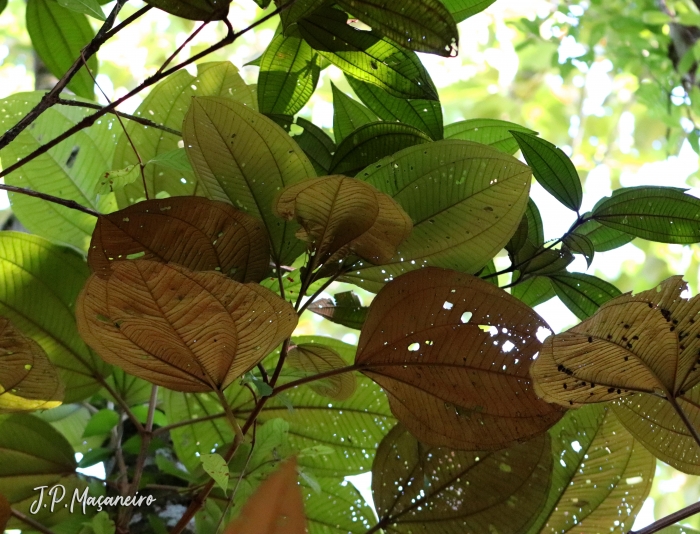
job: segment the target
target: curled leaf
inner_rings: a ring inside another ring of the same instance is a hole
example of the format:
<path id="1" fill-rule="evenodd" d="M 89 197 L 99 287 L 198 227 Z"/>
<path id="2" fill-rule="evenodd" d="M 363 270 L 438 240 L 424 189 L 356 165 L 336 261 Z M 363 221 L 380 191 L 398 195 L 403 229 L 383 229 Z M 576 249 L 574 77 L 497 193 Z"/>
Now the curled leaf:
<path id="1" fill-rule="evenodd" d="M 339 354 L 331 348 L 318 344 L 304 344 L 296 346 L 290 350 L 286 361 L 292 367 L 314 375 L 342 368 L 348 365 Z M 330 377 L 321 382 L 311 383 L 310 387 L 320 395 L 337 400 L 346 400 L 352 396 L 357 387 L 355 375 L 350 372 Z"/>
<path id="2" fill-rule="evenodd" d="M 132 256 L 139 254 L 141 259 L 176 263 L 194 271 L 217 270 L 239 282 L 261 281 L 269 270 L 270 255 L 267 235 L 263 224 L 258 220 L 234 208 L 229 204 L 200 197 L 173 197 L 168 199 L 147 200 L 110 214 L 100 216 L 92 238 L 88 255 L 88 264 L 100 277 L 107 278 L 115 261 L 128 259 Z"/>
<path id="3" fill-rule="evenodd" d="M 393 413 L 418 439 L 427 444 L 469 450 L 495 450 L 541 434 L 561 417 L 562 411 L 536 398 L 528 377 L 529 368 L 541 344 L 537 336 L 549 330 L 546 324 L 533 310 L 504 291 L 474 276 L 436 268 L 426 268 L 403 275 L 387 285 L 375 298 L 361 333 L 355 362 L 360 370 L 379 384 L 388 394 Z"/>
<path id="4" fill-rule="evenodd" d="M 259 362 L 293 332 L 298 317 L 290 305 L 268 290 L 256 284 L 241 284 L 215 272 L 194 272 L 176 265 L 143 260 L 116 263 L 108 280 L 92 275 L 78 298 L 76 313 L 80 335 L 106 361 L 114 363 L 129 373 L 159 385 L 181 391 L 207 391 L 224 388 Z"/>
<path id="5" fill-rule="evenodd" d="M 239 518 L 227 527 L 225 534 L 303 534 L 307 533 L 302 494 L 297 481 L 296 460 L 292 458 L 281 465 L 279 469 L 260 485 L 257 490 L 246 503 Z"/>
<path id="6" fill-rule="evenodd" d="M 443 533 L 462 532 L 512 534 L 524 532 L 533 521 L 546 500 L 552 466 L 550 439 L 546 433 L 524 443 L 494 452 L 469 452 L 426 446 L 415 439 L 400 423 L 386 437 L 379 446 L 372 470 L 372 491 L 380 521 L 386 533 Z"/>
<path id="7" fill-rule="evenodd" d="M 61 404 L 64 394 L 64 387 L 55 368 L 49 360 L 45 352 L 37 342 L 21 333 L 8 318 L 0 317 L 0 413 L 31 411 L 41 409 L 50 409 Z"/>
<path id="8" fill-rule="evenodd" d="M 284 189 L 278 198 L 274 208 L 277 215 L 288 220 L 296 219 L 302 227 L 297 236 L 309 241 L 315 254 L 317 265 L 336 254 L 347 255 L 351 251 L 375 264 L 387 261 L 395 254 L 396 248 L 412 231 L 412 220 L 393 199 L 365 182 L 338 175 L 305 180 Z"/>

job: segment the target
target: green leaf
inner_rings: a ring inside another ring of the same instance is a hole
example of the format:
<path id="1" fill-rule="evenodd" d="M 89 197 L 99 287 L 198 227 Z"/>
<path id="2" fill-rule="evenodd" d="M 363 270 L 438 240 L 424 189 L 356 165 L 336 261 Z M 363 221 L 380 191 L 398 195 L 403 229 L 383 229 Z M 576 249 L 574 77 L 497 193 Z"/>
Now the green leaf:
<path id="1" fill-rule="evenodd" d="M 317 61 L 318 53 L 313 50 L 309 44 L 298 36 L 287 36 L 278 32 L 262 56 L 258 78 L 257 93 L 259 111 L 266 114 L 279 114 L 294 115 L 302 109 L 311 97 L 318 83 L 320 71 Z"/>
<path id="2" fill-rule="evenodd" d="M 300 22 L 299 27 L 302 34 L 309 44 L 323 56 L 346 73 L 359 79 L 381 87 L 394 96 L 401 98 L 422 98 L 432 100 L 438 100 L 437 92 L 427 72 L 414 52 L 403 49 L 389 39 L 383 39 L 374 32 L 356 30 L 347 24 L 347 16 L 344 12 L 331 8 L 323 8 Z"/>
<path id="3" fill-rule="evenodd" d="M 124 188 L 127 185 L 142 179 L 140 165 L 130 165 L 123 169 L 113 170 L 104 173 L 97 182 L 95 189 L 95 194 L 99 196 L 104 196 Z"/>
<path id="4" fill-rule="evenodd" d="M 360 494 L 355 487 L 346 480 L 328 477 L 314 477 L 320 490 L 318 492 L 307 483 L 301 482 L 301 488 L 304 500 L 307 522 L 308 534 L 365 534 L 376 521 L 373 510 Z"/>
<path id="5" fill-rule="evenodd" d="M 410 50 L 432 53 L 447 57 L 456 56 L 457 52 L 459 36 L 454 18 L 439 0 L 402 0 L 399 4 L 394 0 L 339 0 L 338 5 L 367 24 L 378 34 L 391 39 Z"/>
<path id="6" fill-rule="evenodd" d="M 334 299 L 320 299 L 313 302 L 307 309 L 335 323 L 354 329 L 361 330 L 370 307 L 363 307 L 360 299 L 353 291 L 339 293 L 334 295 Z"/>
<path id="7" fill-rule="evenodd" d="M 0 14 L 4 11 L 7 6 L 8 2 L 8 0 L 0 0 Z M 0 527 L 2 527 L 2 524 L 0 524 Z"/>
<path id="8" fill-rule="evenodd" d="M 72 11 L 85 14 L 102 21 L 106 20 L 106 18 L 98 0 L 58 0 L 58 3 L 63 7 Z"/>
<path id="9" fill-rule="evenodd" d="M 333 98 L 334 119 L 333 120 L 333 132 L 337 143 L 341 142 L 347 137 L 361 126 L 378 121 L 379 117 L 362 104 L 351 98 L 341 91 L 331 82 Z"/>
<path id="10" fill-rule="evenodd" d="M 158 154 L 147 162 L 147 165 L 157 164 L 167 168 L 182 172 L 192 172 L 192 167 L 190 163 L 185 150 L 180 148 L 178 148 L 171 151 Z"/>
<path id="11" fill-rule="evenodd" d="M 524 215 L 517 229 L 505 247 L 510 257 L 515 256 L 526 244 L 528 240 L 528 229 L 529 225 L 527 216 Z"/>
<path id="12" fill-rule="evenodd" d="M 442 108 L 439 100 L 413 99 L 405 99 L 394 96 L 380 87 L 360 80 L 351 76 L 345 76 L 351 87 L 366 106 L 375 113 L 383 120 L 391 122 L 398 122 L 413 126 L 428 134 L 434 140 L 439 140 L 443 138 L 443 119 Z"/>
<path id="13" fill-rule="evenodd" d="M 113 457 L 114 453 L 112 449 L 100 447 L 92 448 L 84 454 L 77 466 L 83 469 L 108 460 Z M 99 441 L 104 441 L 104 435 Z"/>
<path id="14" fill-rule="evenodd" d="M 510 122 L 493 119 L 471 119 L 462 121 L 445 126 L 444 133 L 445 139 L 459 139 L 477 142 L 491 146 L 496 149 L 508 154 L 513 155 L 518 151 L 519 147 L 518 143 L 510 132 L 516 131 L 528 134 L 534 134 L 538 133 L 529 129 Z"/>
<path id="15" fill-rule="evenodd" d="M 541 247 L 544 243 L 544 235 L 543 224 L 540 213 L 538 208 L 532 199 L 529 198 L 525 214 L 528 221 L 528 238 L 535 247 Z"/>
<path id="16" fill-rule="evenodd" d="M 95 186 L 103 174 L 110 169 L 118 123 L 112 118 L 106 119 L 72 136 L 7 176 L 5 180 L 7 184 L 27 188 L 76 202 L 92 209 L 98 208 Z M 29 231 L 55 241 L 68 243 L 86 252 L 96 221 L 93 216 L 33 197 L 9 193 L 14 213 Z M 90 109 L 68 106 L 54 106 L 46 111 L 11 143 L 0 151 L 0 158 L 5 167 L 37 149 L 48 139 L 56 137 L 91 113 Z M 38 91 L 30 93 L 18 93 L 0 102 L 0 106 L 5 110 L 0 116 L 0 129 L 6 130 L 12 126 L 39 102 L 44 93 Z"/>
<path id="17" fill-rule="evenodd" d="M 590 405 L 570 412 L 548 432 L 552 441 L 552 453 L 553 459 L 552 482 L 545 505 L 527 534 L 539 534 L 545 532 L 569 533 L 609 531 L 612 525 L 621 532 L 627 532 L 631 527 L 651 487 L 656 464 L 654 457 L 626 431 L 609 408 L 598 405 Z"/>
<path id="18" fill-rule="evenodd" d="M 37 514 L 30 514 L 30 507 L 38 496 L 37 486 L 53 486 L 61 483 L 66 489 L 66 498 L 72 497 L 74 489 L 84 488 L 86 484 L 77 478 L 75 473 L 76 463 L 73 450 L 63 437 L 47 423 L 31 415 L 18 414 L 9 416 L 0 417 L 0 493 L 6 497 L 14 509 L 45 525 L 59 523 L 69 517 L 69 509 L 59 505 L 52 513 L 50 506 L 40 509 Z M 8 529 L 27 528 L 24 524 L 12 518 L 8 524 Z M 50 505 L 51 498 L 44 493 L 44 503 L 48 497 Z"/>
<path id="19" fill-rule="evenodd" d="M 566 248 L 557 249 L 542 247 L 535 249 L 530 242 L 520 250 L 514 259 L 514 262 L 523 275 L 528 274 L 537 274 L 542 275 L 558 273 L 562 271 L 574 260 L 574 256 Z"/>
<path id="20" fill-rule="evenodd" d="M 511 130 L 511 133 L 518 143 L 527 162 L 533 170 L 534 176 L 544 188 L 565 206 L 574 211 L 578 211 L 582 201 L 582 188 L 580 179 L 574 165 L 565 153 L 554 145 L 534 135 Z"/>
<path id="21" fill-rule="evenodd" d="M 230 475 L 227 463 L 221 455 L 213 453 L 205 454 L 201 456 L 202 468 L 212 477 L 219 487 L 226 491 L 228 487 L 229 479 Z"/>
<path id="22" fill-rule="evenodd" d="M 376 292 L 384 283 L 405 272 L 429 265 L 473 273 L 485 266 L 505 245 L 516 230 L 526 209 L 531 179 L 531 170 L 514 158 L 487 146 L 466 141 L 444 140 L 421 146 L 408 148 L 375 164 L 358 174 L 358 178 L 364 180 L 394 198 L 411 217 L 414 223 L 413 233 L 400 246 L 396 255 L 389 264 L 376 267 L 362 266 L 345 277 L 351 282 Z"/>
<path id="23" fill-rule="evenodd" d="M 529 306 L 534 307 L 547 301 L 556 295 L 549 278 L 542 276 L 534 276 L 514 286 L 511 291 L 511 294 Z"/>
<path id="24" fill-rule="evenodd" d="M 700 242 L 700 199 L 686 194 L 681 190 L 673 188 L 641 186 L 619 189 L 595 208 L 592 214 L 594 220 L 610 228 L 649 240 L 667 243 L 687 244 Z"/>
<path id="25" fill-rule="evenodd" d="M 552 275 L 549 277 L 558 297 L 579 319 L 583 320 L 593 315 L 601 305 L 613 298 L 622 294 L 615 286 L 594 276 L 582 273 L 564 273 Z"/>
<path id="26" fill-rule="evenodd" d="M 658 530 L 658 534 L 700 534 L 699 530 L 683 526 L 673 525 L 666 528 L 659 531 Z"/>
<path id="27" fill-rule="evenodd" d="M 343 174 L 349 176 L 355 176 L 358 172 L 385 157 L 393 155 L 403 149 L 417 145 L 430 142 L 430 138 L 421 131 L 411 126 L 403 124 L 384 122 L 377 122 L 363 125 L 343 140 L 338 147 L 334 155 L 329 172 L 333 174 Z"/>
<path id="28" fill-rule="evenodd" d="M 35 51 L 54 76 L 60 79 L 80 56 L 82 48 L 92 40 L 95 34 L 86 16 L 66 8 L 51 0 L 28 0 L 26 8 L 26 21 L 27 29 Z M 83 65 L 67 86 L 77 95 L 89 99 L 94 99 L 94 81 Z M 95 77 L 98 73 L 97 57 L 93 55 L 87 62 L 87 66 Z"/>
<path id="29" fill-rule="evenodd" d="M 460 22 L 484 10 L 497 0 L 442 0 L 443 3 L 452 14 L 456 21 Z"/>
<path id="30" fill-rule="evenodd" d="M 291 6 L 282 11 L 280 15 L 284 29 L 287 30 L 291 25 L 295 24 L 329 2 L 326 0 L 295 0 Z M 284 0 L 275 0 L 276 5 L 280 7 L 287 4 Z"/>
<path id="31" fill-rule="evenodd" d="M 624 232 L 611 228 L 593 220 L 588 220 L 573 231 L 577 235 L 581 235 L 587 237 L 593 245 L 595 252 L 604 252 L 618 248 L 632 241 L 634 236 Z"/>
<path id="32" fill-rule="evenodd" d="M 83 437 L 89 437 L 108 434 L 119 422 L 119 415 L 116 411 L 109 409 L 103 409 L 93 414 L 83 432 Z"/>
<path id="33" fill-rule="evenodd" d="M 270 237 L 272 257 L 279 265 L 288 265 L 304 251 L 305 245 L 294 236 L 299 227 L 297 223 L 284 221 L 273 214 L 272 204 L 278 192 L 284 187 L 316 175 L 313 166 L 302 150 L 287 134 L 284 130 L 267 117 L 232 99 L 208 97 L 194 98 L 183 125 L 183 135 L 187 151 L 198 178 L 201 190 L 208 198 L 228 202 L 263 221 Z"/>
<path id="34" fill-rule="evenodd" d="M 92 518 L 90 525 L 94 533 L 95 534 L 115 534 L 116 528 L 114 521 L 113 522 L 109 515 L 106 511 L 101 511 Z"/>
<path id="35" fill-rule="evenodd" d="M 100 389 L 98 378 L 109 373 L 110 367 L 89 350 L 78 334 L 74 314 L 75 301 L 90 273 L 83 258 L 73 250 L 55 245 L 42 238 L 18 232 L 1 232 L 0 237 L 0 315 L 7 317 L 25 334 L 40 344 L 59 373 L 65 387 L 65 404 L 72 403 L 89 397 Z"/>
<path id="36" fill-rule="evenodd" d="M 180 131 L 193 96 L 228 96 L 256 109 L 257 101 L 252 90 L 243 80 L 234 65 L 227 61 L 197 64 L 197 77 L 182 69 L 156 85 L 136 111 L 136 115 Z M 179 148 L 180 136 L 123 119 L 128 133 L 144 161 L 151 161 L 144 171 L 150 198 L 156 198 L 160 192 L 172 196 L 188 196 L 194 194 L 197 186 L 193 171 L 173 168 L 171 164 L 159 164 L 154 160 Z M 140 163 L 126 135 L 122 134 L 115 150 L 113 163 L 110 169 L 118 169 Z M 146 197 L 140 180 L 118 192 L 117 197 L 119 207 L 124 208 Z"/>
<path id="37" fill-rule="evenodd" d="M 330 137 L 325 131 L 304 118 L 299 117 L 295 118 L 290 116 L 271 115 L 270 117 L 289 133 L 294 140 L 304 152 L 310 160 L 318 176 L 328 175 L 333 155 L 336 150 L 336 145 Z M 300 133 L 293 131 L 301 129 Z"/>
<path id="38" fill-rule="evenodd" d="M 144 380 L 128 374 L 121 369 L 115 367 L 111 375 L 106 379 L 109 384 L 129 406 L 132 406 L 148 402 L 151 394 L 152 384 Z M 112 398 L 108 391 L 103 392 L 108 398 Z"/>
<path id="39" fill-rule="evenodd" d="M 225 19 L 228 13 L 230 0 L 145 0 L 149 4 L 173 15 L 192 20 L 200 20 L 204 21 L 219 20 Z"/>
<path id="40" fill-rule="evenodd" d="M 594 257 L 595 249 L 591 240 L 585 236 L 575 233 L 565 235 L 563 241 L 564 245 L 572 252 L 576 254 L 580 254 L 584 256 L 587 263 L 587 267 L 590 267 Z"/>

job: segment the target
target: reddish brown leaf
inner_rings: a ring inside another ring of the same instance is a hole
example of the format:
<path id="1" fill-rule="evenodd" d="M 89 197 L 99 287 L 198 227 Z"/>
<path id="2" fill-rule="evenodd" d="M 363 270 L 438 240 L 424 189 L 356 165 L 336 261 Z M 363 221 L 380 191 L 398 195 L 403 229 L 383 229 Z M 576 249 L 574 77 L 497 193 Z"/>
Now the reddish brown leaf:
<path id="1" fill-rule="evenodd" d="M 154 383 L 179 391 L 201 392 L 224 388 L 258 363 L 286 338 L 290 336 L 297 323 L 297 315 L 290 305 L 270 291 L 256 284 L 242 284 L 215 272 L 195 272 L 176 265 L 142 260 L 115 263 L 110 278 L 105 280 L 93 274 L 79 296 L 76 307 L 79 331 L 84 340 L 106 361 L 119 366 L 129 373 Z"/>
<path id="2" fill-rule="evenodd" d="M 88 255 L 88 261 L 93 271 L 103 278 L 108 278 L 114 261 L 125 260 L 137 255 L 141 259 L 176 263 L 194 271 L 216 270 L 240 282 L 261 281 L 268 273 L 270 260 L 269 241 L 264 226 L 259 220 L 236 209 L 229 204 L 200 197 L 173 197 L 168 199 L 147 200 L 110 214 L 100 216 L 92 238 Z"/>
<path id="3" fill-rule="evenodd" d="M 10 503 L 4 495 L 0 494 L 0 532 L 4 531 L 11 516 L 11 510 Z"/>
<path id="4" fill-rule="evenodd" d="M 0 316 L 0 413 L 22 412 L 53 408 L 61 404 L 64 394 L 64 387 L 59 378 L 58 373 L 39 344 L 16 329 L 9 319 Z"/>
<path id="5" fill-rule="evenodd" d="M 245 504 L 239 518 L 229 525 L 225 534 L 303 534 L 307 532 L 302 494 L 297 481 L 296 460 L 292 458 L 281 465 L 279 469 L 263 482 Z"/>
<path id="6" fill-rule="evenodd" d="M 315 343 L 313 344 L 301 344 L 294 347 L 289 351 L 286 362 L 292 367 L 308 373 L 314 375 L 349 366 L 336 351 L 329 347 Z M 310 387 L 319 394 L 337 400 L 345 400 L 351 397 L 357 387 L 355 375 L 350 372 L 329 377 L 323 381 L 309 383 Z"/>
<path id="7" fill-rule="evenodd" d="M 361 333 L 355 362 L 362 372 L 377 382 L 388 394 L 393 414 L 420 440 L 431 445 L 470 450 L 499 449 L 542 433 L 559 419 L 563 411 L 536 398 L 528 376 L 530 366 L 541 344 L 536 335 L 547 331 L 547 325 L 533 310 L 502 290 L 474 276 L 437 268 L 426 268 L 403 275 L 387 285 L 375 298 Z"/>

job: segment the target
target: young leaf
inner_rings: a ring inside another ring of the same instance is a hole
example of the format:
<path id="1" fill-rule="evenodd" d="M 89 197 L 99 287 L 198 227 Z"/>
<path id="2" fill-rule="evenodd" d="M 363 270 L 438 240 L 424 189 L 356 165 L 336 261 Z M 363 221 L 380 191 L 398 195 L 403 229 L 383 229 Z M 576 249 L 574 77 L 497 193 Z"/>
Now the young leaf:
<path id="1" fill-rule="evenodd" d="M 686 287 L 680 276 L 666 280 L 656 288 L 635 295 L 625 294 L 605 303 L 595 315 L 570 330 L 549 338 L 544 344 L 539 357 L 530 369 L 537 393 L 546 400 L 567 406 L 621 399 L 619 405 L 628 412 L 619 415 L 624 425 L 643 443 L 669 463 L 697 474 L 700 463 L 700 445 L 693 442 L 691 430 L 683 423 L 679 411 L 689 412 L 685 416 L 700 422 L 700 412 L 693 404 L 694 387 L 700 382 L 698 355 L 700 348 L 700 321 L 696 320 L 700 309 L 700 298 L 685 299 L 679 295 Z M 642 416 L 636 424 L 629 422 L 634 419 L 632 412 Z"/>
<path id="2" fill-rule="evenodd" d="M 332 348 L 318 344 L 302 344 L 296 346 L 289 351 L 286 362 L 292 367 L 310 375 L 314 375 L 345 367 L 349 365 Z M 351 373 L 346 373 L 327 378 L 323 381 L 309 384 L 312 389 L 320 395 L 336 400 L 345 400 L 351 397 L 357 388 L 355 375 Z"/>
<path id="3" fill-rule="evenodd" d="M 229 204 L 198 197 L 173 197 L 162 200 L 148 200 L 99 218 L 89 249 L 88 262 L 93 271 L 103 278 L 108 278 L 114 261 L 125 260 L 140 253 L 142 259 L 176 263 L 191 270 L 200 271 L 217 270 L 239 282 L 259 282 L 268 274 L 270 258 L 268 239 L 265 229 L 260 221 L 234 208 Z"/>
<path id="4" fill-rule="evenodd" d="M 565 235 L 562 243 L 573 253 L 583 255 L 586 260 L 587 266 L 589 269 L 593 260 L 595 251 L 594 245 L 590 239 L 583 235 L 573 233 Z"/>
<path id="5" fill-rule="evenodd" d="M 316 88 L 320 74 L 320 68 L 316 60 L 318 55 L 307 42 L 297 36 L 287 36 L 277 33 L 263 55 L 261 60 L 257 86 L 258 107 L 261 113 L 296 115 L 308 101 Z"/>
<path id="6" fill-rule="evenodd" d="M 549 275 L 551 283 L 559 298 L 579 319 L 584 320 L 592 316 L 602 304 L 622 294 L 615 286 L 594 276 L 581 273 L 564 273 Z"/>
<path id="7" fill-rule="evenodd" d="M 496 1 L 494 0 L 442 0 L 442 1 L 458 23 L 484 10 Z"/>
<path id="8" fill-rule="evenodd" d="M 565 270 L 567 266 L 573 262 L 574 258 L 573 254 L 565 248 L 558 249 L 543 247 L 536 249 L 529 240 L 524 247 L 514 256 L 513 261 L 522 274 L 530 274 L 545 275 L 559 273 Z"/>
<path id="9" fill-rule="evenodd" d="M 177 265 L 138 260 L 115 263 L 108 281 L 93 274 L 78 298 L 76 313 L 80 334 L 106 361 L 113 362 L 131 374 L 162 386 L 182 391 L 207 391 L 224 388 L 258 363 L 292 332 L 297 323 L 297 317 L 290 305 L 269 291 L 256 284 L 241 284 L 215 272 L 193 272 Z"/>
<path id="10" fill-rule="evenodd" d="M 533 170 L 534 176 L 543 187 L 558 200 L 571 210 L 576 211 L 580 210 L 582 199 L 582 185 L 578 174 L 572 162 L 565 153 L 554 145 L 534 135 L 511 130 L 511 134 L 516 140 L 528 164 Z"/>
<path id="11" fill-rule="evenodd" d="M 587 406 L 581 409 L 567 413 L 562 420 L 549 430 L 552 443 L 552 482 L 545 505 L 534 524 L 525 532 L 529 534 L 608 531 L 613 523 L 623 533 L 630 529 L 651 488 L 656 466 L 655 458 L 627 432 L 609 408 L 601 406 Z"/>
<path id="12" fill-rule="evenodd" d="M 530 307 L 534 307 L 547 301 L 556 296 L 556 294 L 549 279 L 543 276 L 534 276 L 514 286 L 511 291 L 511 294 Z"/>
<path id="13" fill-rule="evenodd" d="M 314 168 L 304 153 L 282 128 L 266 117 L 231 99 L 208 97 L 194 98 L 183 125 L 183 138 L 200 186 L 207 197 L 228 202 L 262 220 L 270 237 L 272 257 L 277 264 L 288 265 L 303 251 L 303 245 L 294 238 L 294 232 L 300 227 L 293 223 L 284 223 L 275 216 L 272 209 L 273 200 L 280 189 L 315 175 Z"/>
<path id="14" fill-rule="evenodd" d="M 27 29 L 35 51 L 54 76 L 60 79 L 80 56 L 82 48 L 88 44 L 94 37 L 95 33 L 85 15 L 62 7 L 59 3 L 51 0 L 28 0 L 26 8 L 26 19 Z M 86 67 L 82 67 L 68 84 L 68 88 L 77 95 L 90 100 L 94 99 L 94 83 Z M 94 77 L 98 75 L 98 66 L 97 57 L 93 55 L 87 62 L 87 66 Z"/>
<path id="15" fill-rule="evenodd" d="M 253 496 L 246 502 L 238 519 L 227 527 L 225 534 L 303 534 L 307 533 L 302 495 L 297 480 L 296 459 L 291 459 L 282 464 L 280 468 L 261 485 Z"/>
<path id="16" fill-rule="evenodd" d="M 83 438 L 108 434 L 119 422 L 120 418 L 118 413 L 116 411 L 109 409 L 102 409 L 94 414 L 88 422 L 83 432 Z"/>
<path id="17" fill-rule="evenodd" d="M 345 138 L 338 147 L 331 163 L 330 173 L 354 176 L 366 167 L 375 163 L 386 156 L 390 156 L 408 147 L 430 142 L 431 140 L 426 134 L 414 127 L 399 123 L 377 122 L 362 126 Z"/>
<path id="18" fill-rule="evenodd" d="M 417 51 L 432 53 L 447 57 L 456 56 L 459 37 L 456 24 L 453 17 L 440 0 L 404 0 L 399 4 L 391 0 L 340 0 L 338 5 L 367 24 L 378 34 L 391 39 L 406 48 Z"/>
<path id="19" fill-rule="evenodd" d="M 540 434 L 561 417 L 561 412 L 551 405 L 537 399 L 526 376 L 540 345 L 537 334 L 548 329 L 546 323 L 530 308 L 500 289 L 473 276 L 436 268 L 424 268 L 401 276 L 386 286 L 375 298 L 361 333 L 355 362 L 361 371 L 374 380 L 387 392 L 393 414 L 423 443 L 467 450 L 495 450 Z"/>
<path id="20" fill-rule="evenodd" d="M 444 139 L 457 139 L 477 142 L 488 145 L 502 152 L 513 155 L 518 151 L 519 147 L 518 143 L 510 132 L 513 131 L 536 135 L 538 133 L 529 129 L 507 121 L 492 119 L 469 119 L 445 126 L 444 133 Z"/>
<path id="21" fill-rule="evenodd" d="M 109 373 L 110 367 L 91 351 L 78 334 L 73 310 L 78 295 L 90 272 L 82 256 L 69 249 L 57 246 L 41 238 L 24 233 L 10 232 L 0 232 L 0 315 L 12 321 L 23 334 L 31 338 L 41 346 L 56 369 L 65 388 L 65 403 L 78 402 L 91 396 L 100 389 L 99 379 Z"/>
<path id="22" fill-rule="evenodd" d="M 347 81 L 363 103 L 383 120 L 390 122 L 398 122 L 415 127 L 426 133 L 434 140 L 439 140 L 443 138 L 443 118 L 442 107 L 438 99 L 405 99 L 394 96 L 385 90 L 373 84 L 365 82 L 351 76 L 346 76 Z"/>
<path id="23" fill-rule="evenodd" d="M 134 113 L 180 132 L 193 96 L 219 96 L 233 98 L 256 110 L 257 100 L 251 87 L 245 84 L 236 67 L 228 61 L 197 64 L 197 76 L 190 75 L 185 69 L 171 75 L 154 87 Z M 156 161 L 161 157 L 179 148 L 180 136 L 130 121 L 125 121 L 127 133 L 138 150 L 142 160 L 152 162 L 143 170 L 150 198 L 156 198 L 159 193 L 165 193 L 169 196 L 179 196 L 194 195 L 197 186 L 195 177 L 191 167 L 184 169 Z M 109 169 L 118 169 L 139 163 L 127 136 L 122 133 L 116 147 L 113 164 Z M 126 207 L 145 197 L 142 180 L 138 180 L 117 193 L 118 207 Z"/>
<path id="24" fill-rule="evenodd" d="M 192 20 L 200 20 L 204 21 L 221 20 L 225 19 L 228 13 L 230 0 L 146 0 L 149 4 L 173 15 Z"/>
<path id="25" fill-rule="evenodd" d="M 687 194 L 677 188 L 643 186 L 618 189 L 612 196 L 597 205 L 591 215 L 594 220 L 610 228 L 649 240 L 670 243 L 686 244 L 700 242 L 700 199 Z"/>
<path id="26" fill-rule="evenodd" d="M 375 292 L 385 283 L 404 272 L 428 265 L 475 273 L 487 264 L 505 245 L 518 227 L 527 206 L 531 175 L 530 169 L 512 157 L 480 144 L 456 140 L 446 140 L 406 149 L 377 163 L 358 174 L 358 178 L 367 182 L 391 196 L 403 207 L 414 222 L 414 229 L 389 263 L 378 267 L 362 266 L 343 278 Z"/>
<path id="27" fill-rule="evenodd" d="M 401 98 L 421 98 L 431 100 L 438 100 L 437 91 L 424 67 L 415 53 L 402 48 L 389 39 L 384 38 L 371 31 L 361 31 L 353 28 L 347 24 L 347 16 L 344 12 L 329 7 L 320 9 L 298 23 L 303 38 L 324 57 L 347 74 L 385 89 L 394 96 Z"/>
<path id="28" fill-rule="evenodd" d="M 369 309 L 370 308 L 362 306 L 360 299 L 354 292 L 349 291 L 335 294 L 334 299 L 320 299 L 313 302 L 307 309 L 335 323 L 354 329 L 360 330 L 366 319 Z"/>
<path id="29" fill-rule="evenodd" d="M 387 261 L 396 251 L 396 247 L 410 234 L 412 227 L 410 218 L 393 199 L 365 182 L 341 176 L 330 176 L 306 180 L 285 188 L 278 197 L 273 209 L 275 214 L 288 220 L 296 219 L 303 228 L 296 234 L 299 238 L 309 242 L 314 255 L 313 269 L 331 257 L 342 257 L 352 252 L 375 264 Z"/>
<path id="30" fill-rule="evenodd" d="M 221 455 L 214 453 L 201 455 L 201 460 L 204 471 L 212 477 L 219 487 L 223 489 L 224 493 L 227 490 L 230 476 L 228 465 Z"/>
<path id="31" fill-rule="evenodd" d="M 524 443 L 494 452 L 468 452 L 427 446 L 417 440 L 400 424 L 393 428 L 379 446 L 372 470 L 372 492 L 381 525 L 386 533 L 439 532 L 497 532 L 501 534 L 524 533 L 546 501 L 553 461 L 549 436 L 544 433 Z M 517 513 L 513 513 L 513 503 L 517 503 Z"/>
<path id="32" fill-rule="evenodd" d="M 340 143 L 347 137 L 360 127 L 367 124 L 377 122 L 380 118 L 365 106 L 348 96 L 331 83 L 332 88 L 334 116 L 333 121 L 333 132 L 335 137 L 336 143 Z"/>
<path id="33" fill-rule="evenodd" d="M 0 413 L 31 411 L 42 409 L 50 409 L 60 405 L 64 396 L 64 388 L 56 369 L 51 363 L 42 347 L 35 341 L 21 333 L 6 317 L 0 317 Z"/>

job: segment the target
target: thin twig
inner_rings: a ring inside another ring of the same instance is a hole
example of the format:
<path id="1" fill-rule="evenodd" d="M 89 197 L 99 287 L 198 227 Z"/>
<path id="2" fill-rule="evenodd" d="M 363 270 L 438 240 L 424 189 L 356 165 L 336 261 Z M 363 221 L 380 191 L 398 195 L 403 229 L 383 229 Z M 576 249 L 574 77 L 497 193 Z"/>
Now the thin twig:
<path id="1" fill-rule="evenodd" d="M 156 73 L 162 72 L 177 56 L 183 50 L 185 46 L 193 40 L 205 26 L 212 21 L 206 21 L 200 25 L 197 29 L 188 36 L 185 40 L 166 60 L 161 66 Z"/>
<path id="2" fill-rule="evenodd" d="M 20 187 L 4 184 L 0 184 L 0 189 L 13 193 L 21 194 L 45 200 L 68 208 L 86 213 L 95 217 L 100 217 L 98 212 L 71 200 L 64 199 L 51 195 Z"/>
<path id="3" fill-rule="evenodd" d="M 39 523 L 32 518 L 14 509 L 11 509 L 11 515 L 26 524 L 30 526 L 35 530 L 43 534 L 55 534 L 53 531 Z"/>
<path id="4" fill-rule="evenodd" d="M 700 513 L 700 502 L 696 502 L 653 523 L 637 531 L 629 531 L 629 534 L 653 534 L 660 531 L 665 528 L 696 514 Z"/>

